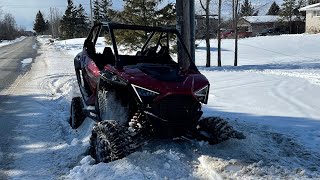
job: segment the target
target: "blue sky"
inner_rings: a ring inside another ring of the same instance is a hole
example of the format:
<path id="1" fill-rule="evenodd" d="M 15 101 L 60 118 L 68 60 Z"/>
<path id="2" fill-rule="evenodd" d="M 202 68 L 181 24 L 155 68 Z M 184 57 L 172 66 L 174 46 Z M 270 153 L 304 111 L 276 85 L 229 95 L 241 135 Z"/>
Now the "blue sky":
<path id="1" fill-rule="evenodd" d="M 50 7 L 54 8 L 58 8 L 60 10 L 61 14 L 63 14 L 66 8 L 67 4 L 67 0 L 1 0 L 0 3 L 0 10 L 1 8 L 3 13 L 11 13 L 15 18 L 17 25 L 25 27 L 28 30 L 32 30 L 34 21 L 37 13 L 39 10 L 43 13 L 44 13 L 46 19 L 48 19 Z M 90 15 L 89 11 L 90 7 L 90 1 L 88 0 L 74 0 L 74 4 L 77 5 L 82 4 L 85 8 L 88 14 L 89 15 Z M 113 0 L 113 5 L 115 9 L 121 9 L 123 4 L 122 0 Z"/>
<path id="2" fill-rule="evenodd" d="M 67 0 L 0 0 L 0 11 L 1 13 L 1 8 L 4 13 L 8 12 L 12 14 L 15 18 L 17 25 L 25 27 L 28 30 L 32 30 L 36 14 L 39 10 L 44 13 L 46 19 L 49 19 L 49 11 L 50 7 L 54 8 L 58 8 L 63 15 L 67 5 Z M 261 14 L 262 16 L 267 10 L 271 4 L 274 0 L 251 0 L 252 4 L 254 4 Z M 81 3 L 85 8 L 89 16 L 90 14 L 90 0 L 73 0 L 75 5 L 79 5 Z M 123 0 L 113 0 L 113 5 L 115 9 L 122 9 L 123 4 Z M 223 13 L 227 16 L 231 14 L 231 7 L 228 3 L 224 3 Z M 198 0 L 195 0 L 196 6 L 196 14 L 205 14 L 201 10 Z M 211 5 L 211 9 L 212 13 L 216 13 L 216 5 L 215 0 L 210 0 L 212 1 Z M 175 2 L 175 0 L 164 0 L 164 3 Z M 283 0 L 275 0 L 280 6 Z"/>

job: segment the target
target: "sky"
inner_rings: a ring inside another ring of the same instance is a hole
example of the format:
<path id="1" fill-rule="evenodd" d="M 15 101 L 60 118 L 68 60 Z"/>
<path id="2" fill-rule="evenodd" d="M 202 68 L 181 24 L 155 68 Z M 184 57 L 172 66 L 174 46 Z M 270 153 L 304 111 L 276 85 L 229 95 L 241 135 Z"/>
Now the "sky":
<path id="1" fill-rule="evenodd" d="M 16 23 L 19 27 L 21 26 L 25 28 L 27 30 L 31 30 L 33 29 L 33 25 L 36 15 L 39 10 L 44 14 L 46 19 L 48 19 L 49 13 L 48 13 L 50 8 L 57 8 L 60 10 L 61 14 L 63 14 L 66 8 L 67 4 L 67 0 L 1 0 L 0 3 L 0 9 L 1 9 L 3 13 L 9 13 L 13 15 L 15 17 Z M 89 16 L 90 14 L 90 5 L 89 0 L 74 0 L 74 4 L 77 5 L 82 4 L 85 8 Z M 122 0 L 113 0 L 113 5 L 115 9 L 121 9 L 122 5 Z"/>
<path id="2" fill-rule="evenodd" d="M 63 15 L 67 5 L 67 0 L 0 0 L 0 12 L 7 13 L 11 13 L 15 17 L 16 23 L 19 27 L 23 27 L 27 30 L 33 30 L 33 25 L 36 15 L 39 10 L 44 14 L 46 19 L 49 19 L 49 11 L 50 7 L 53 8 L 58 8 Z M 252 4 L 254 4 L 260 12 L 264 13 L 269 7 L 273 1 L 267 0 L 251 0 Z M 90 0 L 74 0 L 74 4 L 77 5 L 82 4 L 85 8 L 89 16 L 90 14 Z M 113 8 L 118 9 L 122 9 L 123 4 L 123 0 L 113 0 Z M 225 7 L 223 8 L 223 12 L 226 16 L 229 14 L 230 10 L 228 3 L 225 3 Z M 196 6 L 196 13 L 201 14 L 201 9 L 198 0 L 195 0 Z M 211 11 L 215 14 L 216 5 L 215 0 L 212 1 Z M 167 0 L 163 3 L 174 2 L 176 0 Z M 282 0 L 275 0 L 280 6 Z"/>

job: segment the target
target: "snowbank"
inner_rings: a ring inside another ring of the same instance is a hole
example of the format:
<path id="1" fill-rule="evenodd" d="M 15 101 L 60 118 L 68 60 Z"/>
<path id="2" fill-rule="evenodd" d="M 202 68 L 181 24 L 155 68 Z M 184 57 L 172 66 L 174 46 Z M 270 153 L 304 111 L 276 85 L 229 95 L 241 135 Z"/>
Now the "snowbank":
<path id="1" fill-rule="evenodd" d="M 12 44 L 18 42 L 19 42 L 25 39 L 27 37 L 22 36 L 14 40 L 4 40 L 0 42 L 0 47 L 1 47 Z"/>

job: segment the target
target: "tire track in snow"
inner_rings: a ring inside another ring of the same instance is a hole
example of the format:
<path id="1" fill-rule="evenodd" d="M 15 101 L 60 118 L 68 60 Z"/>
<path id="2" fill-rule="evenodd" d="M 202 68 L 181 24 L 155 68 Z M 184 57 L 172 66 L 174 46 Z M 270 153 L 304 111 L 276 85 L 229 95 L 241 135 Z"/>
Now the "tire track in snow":
<path id="1" fill-rule="evenodd" d="M 291 90 L 291 92 L 286 91 L 292 84 L 287 80 L 279 80 L 279 82 L 275 84 L 275 85 L 271 90 L 271 95 L 275 97 L 283 102 L 287 105 L 288 109 L 290 108 L 291 109 L 295 112 L 297 112 L 305 117 L 310 117 L 310 114 L 307 113 L 306 114 L 304 109 L 307 109 L 309 113 L 310 111 L 317 112 L 313 107 L 296 98 L 294 94 L 293 95 Z M 298 88 L 300 88 L 304 87 L 304 85 L 302 85 Z"/>
<path id="2" fill-rule="evenodd" d="M 59 97 L 64 94 L 68 94 L 70 90 L 70 86 L 76 82 L 74 75 L 75 74 L 68 73 L 64 73 L 66 74 L 56 74 L 48 75 L 44 77 L 40 78 L 42 79 L 40 85 L 39 83 L 39 88 L 45 91 L 47 95 L 48 95 L 54 98 L 55 97 Z M 69 86 L 69 91 L 66 92 L 66 88 L 67 90 Z"/>

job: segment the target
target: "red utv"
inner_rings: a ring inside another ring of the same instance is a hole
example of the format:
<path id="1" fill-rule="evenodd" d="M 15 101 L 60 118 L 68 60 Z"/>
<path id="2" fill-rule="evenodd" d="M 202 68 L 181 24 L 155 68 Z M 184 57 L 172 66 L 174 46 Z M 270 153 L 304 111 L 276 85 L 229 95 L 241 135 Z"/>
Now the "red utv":
<path id="1" fill-rule="evenodd" d="M 84 43 L 83 50 L 74 59 L 75 70 L 82 97 L 75 97 L 72 101 L 70 123 L 73 128 L 79 127 L 86 116 L 91 118 L 97 122 L 92 131 L 90 150 L 92 156 L 99 162 L 109 162 L 124 157 L 148 141 L 156 137 L 170 138 L 181 137 L 195 138 L 208 141 L 212 143 L 217 143 L 232 137 L 240 138 L 244 136 L 232 129 L 226 122 L 219 118 L 206 118 L 199 120 L 202 114 L 201 103 L 207 104 L 210 85 L 206 77 L 202 75 L 194 64 L 176 28 L 139 26 L 110 23 L 99 23 L 92 28 Z M 184 51 L 184 57 L 179 59 L 179 63 L 171 57 L 178 44 Z M 102 52 L 98 52 L 97 41 L 99 37 L 105 37 L 106 44 Z M 130 44 L 126 43 L 125 35 L 130 38 L 134 37 L 137 42 Z M 131 50 L 137 50 L 134 54 Z"/>

